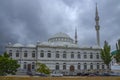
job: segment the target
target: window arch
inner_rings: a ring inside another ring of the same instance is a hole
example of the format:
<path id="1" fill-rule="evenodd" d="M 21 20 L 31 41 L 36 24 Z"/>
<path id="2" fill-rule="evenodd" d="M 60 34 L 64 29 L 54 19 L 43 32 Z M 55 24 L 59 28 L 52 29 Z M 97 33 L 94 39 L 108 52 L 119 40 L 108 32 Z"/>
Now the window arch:
<path id="1" fill-rule="evenodd" d="M 32 62 L 32 69 L 35 69 L 35 64 L 36 63 Z"/>
<path id="2" fill-rule="evenodd" d="M 27 57 L 27 51 L 25 49 L 24 53 L 24 57 Z"/>
<path id="3" fill-rule="evenodd" d="M 40 57 L 44 57 L 44 50 L 41 50 L 40 55 Z"/>
<path id="4" fill-rule="evenodd" d="M 93 59 L 93 55 L 94 54 L 90 53 L 90 59 Z"/>
<path id="5" fill-rule="evenodd" d="M 99 63 L 97 63 L 97 69 L 99 69 Z"/>
<path id="6" fill-rule="evenodd" d="M 98 60 L 99 58 L 99 54 L 97 52 L 96 57 Z"/>
<path id="7" fill-rule="evenodd" d="M 84 63 L 84 70 L 88 69 L 87 68 L 87 63 Z"/>
<path id="8" fill-rule="evenodd" d="M 49 53 L 47 54 L 48 58 L 51 58 L 51 53 Z"/>
<path id="9" fill-rule="evenodd" d="M 59 70 L 59 63 L 56 63 L 56 70 Z"/>
<path id="10" fill-rule="evenodd" d="M 90 69 L 93 69 L 93 63 L 90 63 Z"/>
<path id="11" fill-rule="evenodd" d="M 66 70 L 66 63 L 63 63 L 63 70 Z"/>
<path id="12" fill-rule="evenodd" d="M 9 50 L 9 56 L 12 57 L 12 50 Z"/>
<path id="13" fill-rule="evenodd" d="M 19 50 L 16 50 L 16 57 L 19 57 Z"/>
<path id="14" fill-rule="evenodd" d="M 74 58 L 74 54 L 75 53 L 71 52 L 71 58 Z"/>
<path id="15" fill-rule="evenodd" d="M 81 56 L 79 52 L 77 57 L 78 57 L 80 60 Z"/>
<path id="16" fill-rule="evenodd" d="M 79 62 L 78 64 L 78 70 L 82 69 L 81 68 L 81 66 Z"/>
<path id="17" fill-rule="evenodd" d="M 35 55 L 35 51 L 32 51 L 32 56 L 34 59 Z"/>

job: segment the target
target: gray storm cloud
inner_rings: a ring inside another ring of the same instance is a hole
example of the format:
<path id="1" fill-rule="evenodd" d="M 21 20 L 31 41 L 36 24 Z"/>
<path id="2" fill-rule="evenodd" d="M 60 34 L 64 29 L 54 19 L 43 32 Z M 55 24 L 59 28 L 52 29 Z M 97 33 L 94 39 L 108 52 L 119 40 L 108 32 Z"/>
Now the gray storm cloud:
<path id="1" fill-rule="evenodd" d="M 115 44 L 116 42 L 120 37 L 120 19 L 119 15 L 120 11 L 120 1 L 118 0 L 115 1 L 111 0 L 107 1 L 103 0 L 0 0 L 0 49 L 1 47 L 0 52 L 4 51 L 4 46 L 9 42 L 15 43 L 19 42 L 24 44 L 33 43 L 37 43 L 35 42 L 39 40 L 42 41 L 47 41 L 48 38 L 52 35 L 58 32 L 64 32 L 68 34 L 73 38 L 74 38 L 74 30 L 76 26 L 78 30 L 78 35 L 79 45 L 95 45 L 96 43 L 96 32 L 94 27 L 95 25 L 94 16 L 95 18 L 95 4 L 97 1 L 98 5 L 100 20 L 100 27 L 101 25 L 100 31 L 101 41 L 101 45 L 103 45 L 104 40 L 106 40 L 113 46 L 113 50 L 115 48 Z"/>

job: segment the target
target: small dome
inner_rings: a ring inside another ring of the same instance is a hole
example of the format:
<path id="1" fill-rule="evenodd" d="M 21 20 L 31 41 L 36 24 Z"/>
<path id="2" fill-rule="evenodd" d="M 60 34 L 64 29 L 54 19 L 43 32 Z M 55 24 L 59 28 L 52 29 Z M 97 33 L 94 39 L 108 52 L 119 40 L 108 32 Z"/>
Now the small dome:
<path id="1" fill-rule="evenodd" d="M 29 44 L 25 47 L 35 47 L 35 45 L 31 44 Z"/>
<path id="2" fill-rule="evenodd" d="M 23 45 L 19 43 L 17 43 L 12 46 L 14 47 L 23 47 Z"/>

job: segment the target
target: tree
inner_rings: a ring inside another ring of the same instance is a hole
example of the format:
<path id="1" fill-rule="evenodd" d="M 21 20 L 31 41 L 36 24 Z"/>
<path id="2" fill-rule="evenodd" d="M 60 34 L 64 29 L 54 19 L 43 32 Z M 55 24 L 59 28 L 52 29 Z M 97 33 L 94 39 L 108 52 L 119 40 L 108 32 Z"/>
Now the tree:
<path id="1" fill-rule="evenodd" d="M 105 48 L 101 49 L 101 57 L 103 61 L 106 65 L 108 70 L 110 69 L 109 65 L 112 59 L 112 56 L 110 52 L 111 49 L 110 46 L 106 40 L 104 43 L 104 47 Z"/>
<path id="2" fill-rule="evenodd" d="M 117 63 L 120 63 L 120 38 L 116 44 L 116 50 L 117 50 L 115 55 L 114 58 L 115 58 Z"/>
<path id="3" fill-rule="evenodd" d="M 50 70 L 46 65 L 41 63 L 37 63 L 38 69 L 37 67 L 37 72 L 48 74 L 50 74 Z"/>
<path id="4" fill-rule="evenodd" d="M 13 59 L 9 57 L 9 55 L 5 52 L 4 54 L 0 56 L 0 75 L 14 74 L 17 72 L 17 68 L 20 67 L 20 66 L 17 61 L 18 60 L 13 60 Z"/>

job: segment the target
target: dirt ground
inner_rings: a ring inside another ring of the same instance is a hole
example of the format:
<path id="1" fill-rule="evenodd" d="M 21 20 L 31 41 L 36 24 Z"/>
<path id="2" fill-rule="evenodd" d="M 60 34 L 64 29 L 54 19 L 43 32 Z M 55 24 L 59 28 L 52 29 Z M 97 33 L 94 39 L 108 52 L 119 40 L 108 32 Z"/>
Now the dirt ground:
<path id="1" fill-rule="evenodd" d="M 44 77 L 32 76 L 34 77 L 26 76 L 6 76 L 4 77 L 0 77 L 0 80 L 120 80 L 120 77 L 116 77 L 112 76 L 114 77 L 108 76 L 104 77 L 100 76 L 94 76 L 96 77 L 91 76 L 87 77 L 89 76 L 79 77 L 81 76 L 75 77 L 77 76 L 73 77 L 74 76 L 70 77 L 72 76 L 60 77 Z"/>

